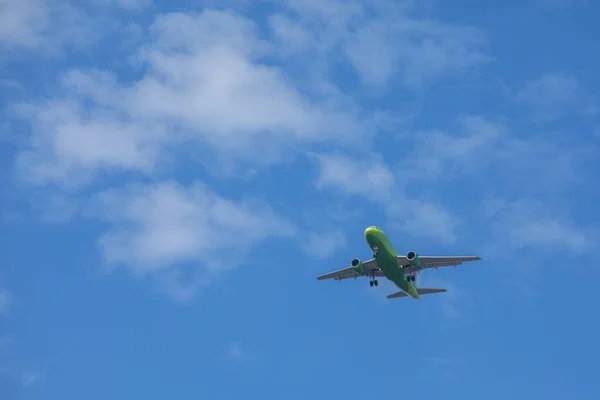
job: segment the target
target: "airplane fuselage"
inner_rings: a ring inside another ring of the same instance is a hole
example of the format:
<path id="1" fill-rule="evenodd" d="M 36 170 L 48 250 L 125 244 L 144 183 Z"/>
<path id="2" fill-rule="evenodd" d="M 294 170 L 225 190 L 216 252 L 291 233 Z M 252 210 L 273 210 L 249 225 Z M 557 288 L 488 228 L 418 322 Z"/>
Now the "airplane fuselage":
<path id="1" fill-rule="evenodd" d="M 376 263 L 387 279 L 391 281 L 403 291 L 415 299 L 419 299 L 419 295 L 417 292 L 414 282 L 407 280 L 404 272 L 399 264 L 397 258 L 398 254 L 382 230 L 374 226 L 370 226 L 365 230 L 364 235 L 369 246 L 373 251 Z"/>

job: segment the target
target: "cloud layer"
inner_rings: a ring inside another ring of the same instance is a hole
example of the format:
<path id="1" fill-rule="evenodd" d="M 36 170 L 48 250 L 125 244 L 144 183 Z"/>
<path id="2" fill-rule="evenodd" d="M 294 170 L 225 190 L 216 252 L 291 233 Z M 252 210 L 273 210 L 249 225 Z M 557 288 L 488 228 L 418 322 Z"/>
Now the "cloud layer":
<path id="1" fill-rule="evenodd" d="M 184 187 L 174 182 L 163 182 L 152 185 L 135 185 L 123 190 L 105 191 L 97 196 L 89 213 L 115 224 L 115 228 L 103 235 L 99 242 L 105 258 L 111 264 L 131 266 L 135 271 L 143 274 L 167 268 L 173 264 L 192 261 L 199 263 L 209 270 L 232 268 L 239 264 L 245 249 L 268 238 L 287 237 L 295 234 L 295 226 L 278 215 L 267 206 L 251 200 L 240 202 L 231 201 L 214 193 L 203 184 L 197 183 L 188 187 Z"/>
<path id="2" fill-rule="evenodd" d="M 593 248 L 594 229 L 580 226 L 572 214 L 545 200 L 566 194 L 586 177 L 580 172 L 594 151 L 564 139 L 526 130 L 501 115 L 457 115 L 450 126 L 434 123 L 425 130 L 407 116 L 411 98 L 420 98 L 445 78 L 458 79 L 494 64 L 486 32 L 478 27 L 444 23 L 431 17 L 425 5 L 411 2 L 308 1 L 260 2 L 268 11 L 260 25 L 247 3 L 234 1 L 198 11 L 146 14 L 148 23 L 135 20 L 152 3 L 143 1 L 99 0 L 78 8 L 66 2 L 28 1 L 7 3 L 0 25 L 0 48 L 57 56 L 66 48 L 83 54 L 97 50 L 102 38 L 113 38 L 117 44 L 93 66 L 74 58 L 58 69 L 56 84 L 8 107 L 12 119 L 18 117 L 28 133 L 26 146 L 19 145 L 14 164 L 18 184 L 41 193 L 50 214 L 65 209 L 67 217 L 98 219 L 104 232 L 97 243 L 108 266 L 125 266 L 138 275 L 160 275 L 167 292 L 175 286 L 183 265 L 198 264 L 199 283 L 216 271 L 241 265 L 246 252 L 272 238 L 294 238 L 311 258 L 325 259 L 346 245 L 345 227 L 332 227 L 333 215 L 317 230 L 307 229 L 259 196 L 243 196 L 230 189 L 253 170 L 261 179 L 270 174 L 287 183 L 292 179 L 282 171 L 308 154 L 315 193 L 335 193 L 375 205 L 391 225 L 414 237 L 432 239 L 444 245 L 454 245 L 469 237 L 470 226 L 487 227 L 491 233 L 476 238 L 479 247 L 492 240 L 504 248 L 563 246 L 566 250 L 583 253 Z M 594 102 L 577 79 L 565 74 L 544 74 L 515 89 L 511 100 L 542 124 L 574 110 L 593 110 Z M 114 8 L 125 8 L 134 22 L 108 18 Z M 331 199 L 317 208 L 341 210 Z M 208 184 L 207 175 L 221 181 L 219 189 Z M 171 290 L 186 299 L 194 289 L 188 290 Z M 274 179 L 271 194 L 284 191 Z M 106 30 L 97 29 L 106 18 L 112 22 Z M 186 182 L 174 178 L 184 169 Z M 395 131 L 402 120 L 402 133 Z"/>

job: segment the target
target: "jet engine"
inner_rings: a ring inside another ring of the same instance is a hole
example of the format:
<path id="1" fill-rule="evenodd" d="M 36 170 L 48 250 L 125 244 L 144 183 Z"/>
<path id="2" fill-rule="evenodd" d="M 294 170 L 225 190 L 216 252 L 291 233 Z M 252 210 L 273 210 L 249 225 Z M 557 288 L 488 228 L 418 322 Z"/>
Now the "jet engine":
<path id="1" fill-rule="evenodd" d="M 350 265 L 357 274 L 362 274 L 363 272 L 363 265 L 360 259 L 356 258 L 353 258 L 350 263 Z"/>
<path id="2" fill-rule="evenodd" d="M 411 265 L 417 267 L 420 265 L 420 261 L 419 257 L 417 253 L 413 251 L 409 251 L 406 255 L 407 260 L 408 260 Z"/>

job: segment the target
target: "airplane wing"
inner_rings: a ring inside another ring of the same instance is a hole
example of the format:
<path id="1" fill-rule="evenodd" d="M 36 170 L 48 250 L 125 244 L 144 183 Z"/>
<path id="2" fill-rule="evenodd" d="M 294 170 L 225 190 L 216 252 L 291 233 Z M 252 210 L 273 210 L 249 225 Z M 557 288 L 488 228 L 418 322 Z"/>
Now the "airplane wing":
<path id="1" fill-rule="evenodd" d="M 372 259 L 362 262 L 363 268 L 363 272 L 359 274 L 354 271 L 352 267 L 349 267 L 342 269 L 318 276 L 317 279 L 320 280 L 332 279 L 340 281 L 345 279 L 354 278 L 365 276 L 370 276 L 372 270 L 373 270 L 375 277 L 383 277 L 384 275 L 379 268 L 376 263 L 374 259 Z"/>
<path id="2" fill-rule="evenodd" d="M 477 256 L 419 256 L 420 265 L 417 267 L 413 267 L 404 255 L 398 255 L 397 257 L 399 265 L 404 266 L 411 266 L 408 268 L 412 271 L 413 270 L 420 270 L 430 268 L 436 268 L 450 266 L 456 266 L 460 265 L 465 262 L 481 260 L 481 258 Z"/>

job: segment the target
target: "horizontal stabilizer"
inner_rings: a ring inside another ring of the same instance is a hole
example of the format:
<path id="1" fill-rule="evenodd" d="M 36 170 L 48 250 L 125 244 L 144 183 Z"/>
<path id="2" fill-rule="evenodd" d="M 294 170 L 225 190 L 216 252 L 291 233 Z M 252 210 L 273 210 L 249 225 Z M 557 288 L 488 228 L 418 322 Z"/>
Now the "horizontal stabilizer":
<path id="1" fill-rule="evenodd" d="M 447 290 L 445 289 L 428 289 L 418 288 L 416 292 L 420 295 L 438 293 L 447 292 Z"/>
<path id="2" fill-rule="evenodd" d="M 447 290 L 445 289 L 432 289 L 418 288 L 416 292 L 420 295 L 438 293 L 447 292 Z M 408 296 L 404 291 L 400 291 L 395 293 L 394 293 L 387 296 L 388 299 L 407 297 Z"/>

